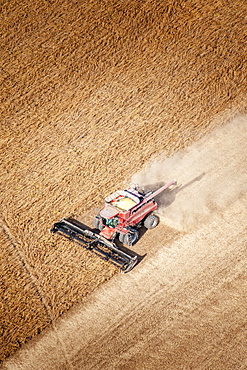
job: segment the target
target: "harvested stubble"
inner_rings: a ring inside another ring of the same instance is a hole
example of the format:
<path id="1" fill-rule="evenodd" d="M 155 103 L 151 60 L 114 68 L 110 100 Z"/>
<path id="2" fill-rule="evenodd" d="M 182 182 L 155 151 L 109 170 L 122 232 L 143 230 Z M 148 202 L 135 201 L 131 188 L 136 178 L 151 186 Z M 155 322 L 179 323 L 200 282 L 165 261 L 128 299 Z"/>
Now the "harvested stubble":
<path id="1" fill-rule="evenodd" d="M 246 109 L 246 54 L 245 23 L 246 5 L 239 0 L 233 2 L 208 0 L 172 1 L 84 1 L 82 5 L 77 1 L 33 2 L 22 1 L 21 9 L 16 0 L 10 0 L 2 5 L 2 41 L 4 57 L 1 62 L 2 108 L 1 116 L 2 218 L 6 223 L 39 286 L 39 291 L 47 305 L 50 317 L 45 316 L 42 306 L 37 311 L 38 325 L 30 312 L 28 320 L 34 331 L 23 324 L 17 328 L 10 319 L 8 326 L 8 340 L 2 348 L 4 357 L 17 347 L 13 344 L 20 333 L 27 339 L 49 323 L 115 273 L 116 269 L 69 242 L 49 235 L 49 227 L 62 216 L 87 214 L 87 210 L 103 201 L 104 196 L 118 187 L 147 161 L 160 153 L 171 154 L 185 147 L 221 122 L 223 115 L 242 112 Z M 11 280 L 4 267 L 2 275 L 15 292 L 20 282 Z M 5 259 L 3 265 L 14 271 L 17 257 Z M 29 308 L 15 299 L 13 312 L 20 309 L 28 314 Z M 35 293 L 26 289 L 23 300 Z M 26 275 L 20 263 L 18 273 Z M 3 255 L 8 245 L 3 241 Z"/>

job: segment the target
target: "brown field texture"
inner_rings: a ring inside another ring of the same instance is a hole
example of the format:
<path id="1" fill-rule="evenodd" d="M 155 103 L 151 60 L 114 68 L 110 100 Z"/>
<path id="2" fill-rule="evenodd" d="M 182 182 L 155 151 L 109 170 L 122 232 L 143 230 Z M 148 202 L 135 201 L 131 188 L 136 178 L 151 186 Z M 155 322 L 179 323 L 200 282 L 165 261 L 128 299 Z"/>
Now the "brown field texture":
<path id="1" fill-rule="evenodd" d="M 117 269 L 74 244 L 49 234 L 50 227 L 62 217 L 75 216 L 92 225 L 90 217 L 95 215 L 94 207 L 100 207 L 105 196 L 127 182 L 133 174 L 151 159 L 162 154 L 169 156 L 197 140 L 230 117 L 246 112 L 247 5 L 244 1 L 191 0 L 185 1 L 36 1 L 24 1 L 10 0 L 1 2 L 1 60 L 0 64 L 1 100 L 1 134 L 0 138 L 1 184 L 0 234 L 1 246 L 0 360 L 4 359 L 15 352 L 18 347 L 50 325 L 67 310 L 117 273 Z"/>

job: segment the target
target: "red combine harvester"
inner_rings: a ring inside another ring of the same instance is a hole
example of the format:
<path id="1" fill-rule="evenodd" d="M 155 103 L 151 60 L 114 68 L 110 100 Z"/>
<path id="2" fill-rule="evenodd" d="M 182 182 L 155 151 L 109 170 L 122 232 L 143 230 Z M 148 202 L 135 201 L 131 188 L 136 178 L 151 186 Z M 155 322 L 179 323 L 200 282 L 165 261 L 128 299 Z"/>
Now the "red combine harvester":
<path id="1" fill-rule="evenodd" d="M 114 240 L 118 234 L 119 241 L 129 246 L 130 246 L 136 243 L 139 237 L 138 229 L 143 225 L 148 229 L 152 229 L 157 226 L 159 220 L 157 216 L 151 213 L 157 209 L 158 205 L 154 198 L 156 196 L 169 187 L 176 184 L 176 180 L 173 180 L 153 193 L 152 191 L 146 192 L 145 190 L 138 187 L 131 187 L 126 190 L 120 190 L 113 193 L 105 199 L 105 207 L 94 220 L 94 224 L 95 228 L 100 230 L 100 235 L 109 240 Z"/>
<path id="2" fill-rule="evenodd" d="M 158 205 L 154 198 L 155 197 L 169 187 L 177 184 L 176 180 L 172 180 L 154 192 L 142 189 L 137 186 L 130 187 L 125 190 L 121 190 L 117 191 L 105 198 L 105 206 L 94 219 L 94 228 L 100 231 L 99 234 L 87 228 L 76 220 L 66 220 L 65 218 L 54 224 L 51 232 L 61 234 L 75 241 L 87 249 L 92 251 L 107 260 L 120 267 L 121 270 L 125 272 L 131 270 L 138 261 L 137 255 L 132 256 L 128 253 L 120 249 L 114 241 L 118 237 L 119 241 L 128 246 L 135 244 L 139 237 L 139 233 L 138 229 L 143 226 L 148 229 L 152 229 L 157 226 L 159 219 L 153 212 L 157 209 Z"/>

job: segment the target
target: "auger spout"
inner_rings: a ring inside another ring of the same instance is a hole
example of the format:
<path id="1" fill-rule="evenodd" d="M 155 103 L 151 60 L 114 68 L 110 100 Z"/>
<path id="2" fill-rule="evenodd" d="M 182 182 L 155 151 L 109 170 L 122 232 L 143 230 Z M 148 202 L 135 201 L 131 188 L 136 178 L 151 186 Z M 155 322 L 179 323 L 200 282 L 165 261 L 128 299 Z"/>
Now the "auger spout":
<path id="1" fill-rule="evenodd" d="M 162 192 L 168 188 L 173 185 L 176 185 L 177 183 L 177 182 L 175 179 L 171 181 L 160 188 L 154 192 L 148 195 L 145 199 L 146 202 L 152 199 Z"/>

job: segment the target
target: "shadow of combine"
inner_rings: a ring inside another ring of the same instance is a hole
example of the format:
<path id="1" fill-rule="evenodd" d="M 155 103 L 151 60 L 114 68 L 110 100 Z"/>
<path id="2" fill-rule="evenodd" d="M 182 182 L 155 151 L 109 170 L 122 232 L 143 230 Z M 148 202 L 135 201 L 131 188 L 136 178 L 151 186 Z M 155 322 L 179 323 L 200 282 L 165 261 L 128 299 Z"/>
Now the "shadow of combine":
<path id="1" fill-rule="evenodd" d="M 136 243 L 131 247 L 127 247 L 126 245 L 121 242 L 120 242 L 118 238 L 116 238 L 115 237 L 114 242 L 119 249 L 125 253 L 133 257 L 137 256 L 137 266 L 146 256 L 146 254 L 142 255 L 139 254 L 134 251 L 133 249 L 129 249 L 129 248 L 133 248 Z M 140 232 L 138 241 L 140 240 L 142 235 L 144 235 L 144 234 Z"/>

